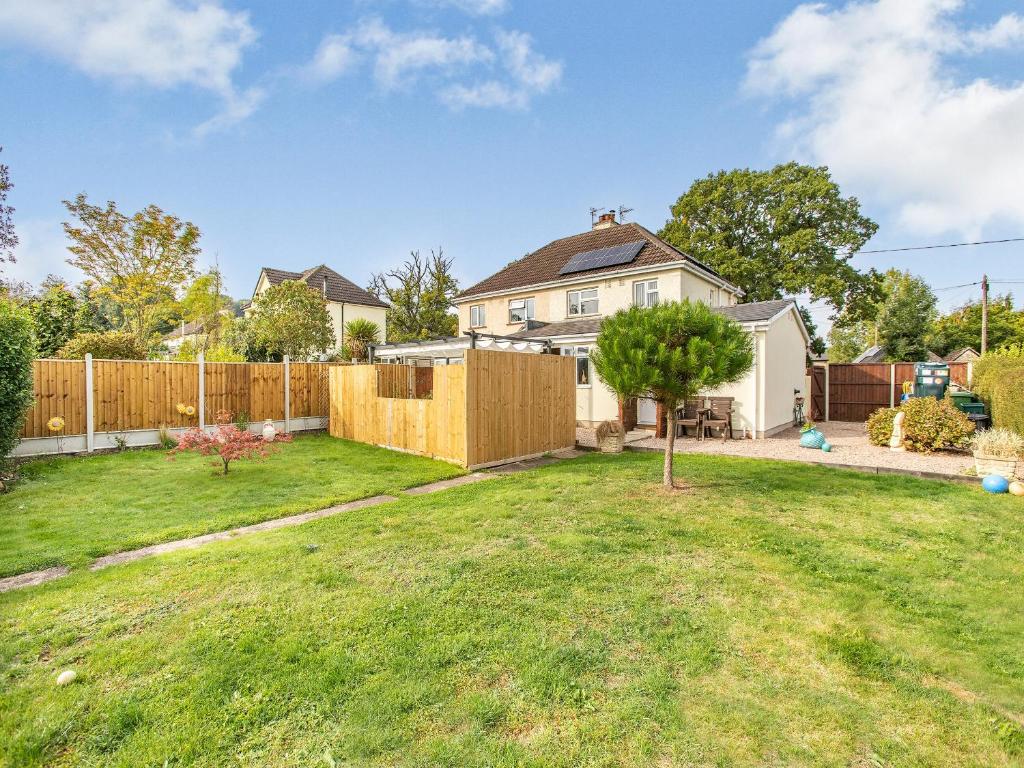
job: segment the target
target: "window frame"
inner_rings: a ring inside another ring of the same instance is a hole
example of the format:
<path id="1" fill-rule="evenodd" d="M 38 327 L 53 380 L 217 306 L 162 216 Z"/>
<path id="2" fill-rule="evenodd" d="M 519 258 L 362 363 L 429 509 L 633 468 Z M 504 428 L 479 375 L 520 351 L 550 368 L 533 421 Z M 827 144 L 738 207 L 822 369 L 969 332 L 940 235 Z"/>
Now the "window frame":
<path id="1" fill-rule="evenodd" d="M 570 356 L 575 358 L 576 362 L 575 383 L 577 388 L 592 388 L 593 376 L 592 368 L 590 364 L 590 346 L 586 345 L 561 347 L 561 354 L 564 356 Z M 581 363 L 583 364 L 586 381 L 581 383 Z"/>
<path id="2" fill-rule="evenodd" d="M 658 278 L 653 279 L 639 280 L 634 281 L 632 285 L 633 289 L 633 302 L 634 306 L 645 308 L 654 306 L 660 302 L 660 291 Z M 643 291 L 643 302 L 637 302 L 637 290 L 642 287 Z M 650 299 L 652 293 L 655 297 L 653 303 Z"/>
<path id="3" fill-rule="evenodd" d="M 486 327 L 486 307 L 484 304 L 470 305 L 470 327 L 473 328 Z M 478 318 L 479 322 L 474 322 L 474 314 L 478 314 Z"/>
<path id="4" fill-rule="evenodd" d="M 531 320 L 536 319 L 536 301 L 534 296 L 514 299 L 508 300 L 508 325 L 514 325 L 521 324 Z M 523 315 L 523 319 L 513 319 L 513 311 L 522 311 Z M 522 304 L 513 309 L 513 304 Z"/>
<path id="5" fill-rule="evenodd" d="M 598 286 L 587 287 L 589 288 L 571 289 L 567 290 L 566 295 L 567 304 L 566 305 L 566 317 L 584 317 L 600 314 Z M 576 313 L 572 312 L 573 303 L 571 298 L 573 294 L 578 294 L 578 299 L 576 303 L 580 310 Z M 589 312 L 584 311 L 585 304 L 593 301 L 594 307 L 593 311 Z M 593 293 L 593 298 L 584 299 L 582 295 L 588 293 Z"/>

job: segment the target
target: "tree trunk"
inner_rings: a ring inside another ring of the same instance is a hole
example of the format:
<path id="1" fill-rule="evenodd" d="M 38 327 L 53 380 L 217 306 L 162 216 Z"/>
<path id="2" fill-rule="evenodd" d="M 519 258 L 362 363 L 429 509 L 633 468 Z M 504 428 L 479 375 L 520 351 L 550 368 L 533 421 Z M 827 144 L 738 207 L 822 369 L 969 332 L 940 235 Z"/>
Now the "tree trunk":
<path id="1" fill-rule="evenodd" d="M 664 460 L 663 477 L 663 484 L 665 488 L 674 488 L 673 473 L 674 445 L 675 442 L 677 415 L 676 407 L 674 403 L 670 404 L 665 405 L 667 426 L 666 445 Z"/>

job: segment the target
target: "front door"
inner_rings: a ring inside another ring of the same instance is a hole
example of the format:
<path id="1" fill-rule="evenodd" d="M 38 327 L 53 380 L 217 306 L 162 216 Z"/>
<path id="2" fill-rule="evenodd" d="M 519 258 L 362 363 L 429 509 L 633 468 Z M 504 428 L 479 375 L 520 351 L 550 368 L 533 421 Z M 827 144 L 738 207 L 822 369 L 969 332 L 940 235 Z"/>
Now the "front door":
<path id="1" fill-rule="evenodd" d="M 638 425 L 654 426 L 656 422 L 657 404 L 653 399 L 645 398 L 639 398 L 637 401 L 637 421 Z"/>

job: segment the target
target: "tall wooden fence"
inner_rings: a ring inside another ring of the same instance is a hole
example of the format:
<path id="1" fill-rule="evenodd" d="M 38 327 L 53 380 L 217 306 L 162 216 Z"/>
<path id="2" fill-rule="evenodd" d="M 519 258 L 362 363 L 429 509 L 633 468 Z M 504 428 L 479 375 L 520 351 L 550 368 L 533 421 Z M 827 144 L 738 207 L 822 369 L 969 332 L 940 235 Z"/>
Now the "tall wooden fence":
<path id="1" fill-rule="evenodd" d="M 98 435 L 102 447 L 109 444 L 112 435 L 130 434 L 133 445 L 156 442 L 155 431 L 161 428 L 180 429 L 214 422 L 219 411 L 230 412 L 234 419 L 243 416 L 255 425 L 267 419 L 285 423 L 289 431 L 325 427 L 329 409 L 327 368 L 333 364 L 297 362 L 275 363 L 218 363 L 105 360 L 60 360 L 44 359 L 33 362 L 35 403 L 22 430 L 23 442 L 15 453 L 25 454 L 58 452 L 54 441 L 60 436 L 63 450 L 91 449 Z M 64 420 L 64 428 L 56 433 L 46 426 L 53 416 Z M 191 416 L 181 412 L 178 405 L 195 410 Z"/>
<path id="2" fill-rule="evenodd" d="M 330 431 L 332 435 L 451 461 L 471 468 L 496 464 L 574 446 L 575 442 L 575 361 L 568 357 L 467 349 L 464 364 L 410 370 L 411 366 L 359 365 L 330 370 Z M 430 376 L 431 387 L 427 393 L 420 377 Z"/>
<path id="3" fill-rule="evenodd" d="M 818 365 L 808 372 L 812 377 L 811 408 L 810 418 L 821 420 L 846 421 L 855 422 L 866 421 L 869 415 L 879 408 L 888 407 L 899 402 L 904 382 L 914 380 L 914 363 L 900 362 L 896 363 L 830 363 L 824 366 Z M 951 381 L 966 387 L 970 385 L 971 363 L 949 363 Z"/>

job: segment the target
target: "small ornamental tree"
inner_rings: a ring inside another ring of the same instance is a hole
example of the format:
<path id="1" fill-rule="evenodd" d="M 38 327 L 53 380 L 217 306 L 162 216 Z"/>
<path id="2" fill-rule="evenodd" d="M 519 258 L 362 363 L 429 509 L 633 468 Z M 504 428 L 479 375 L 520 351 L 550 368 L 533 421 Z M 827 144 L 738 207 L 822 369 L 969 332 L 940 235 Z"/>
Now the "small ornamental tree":
<path id="1" fill-rule="evenodd" d="M 169 452 L 169 457 L 173 459 L 174 455 L 188 451 L 195 452 L 203 456 L 217 456 L 219 461 L 212 462 L 212 466 L 223 466 L 222 474 L 227 476 L 230 463 L 235 460 L 265 458 L 275 451 L 277 442 L 291 442 L 291 436 L 284 434 L 277 435 L 272 442 L 250 431 L 241 429 L 231 422 L 232 416 L 230 412 L 222 410 L 216 413 L 217 425 L 211 434 L 197 427 L 189 429 L 181 436 L 176 447 Z"/>
<path id="2" fill-rule="evenodd" d="M 371 321 L 363 318 L 357 318 L 345 324 L 344 331 L 344 341 L 345 349 L 352 358 L 362 360 L 367 358 L 369 346 L 381 343 L 379 326 Z"/>
<path id="3" fill-rule="evenodd" d="M 676 427 L 676 410 L 686 399 L 741 379 L 753 365 L 752 343 L 749 336 L 737 323 L 712 311 L 705 303 L 686 301 L 657 304 L 649 308 L 634 307 L 618 311 L 603 322 L 592 360 L 601 379 L 623 400 L 638 397 L 650 397 L 662 405 L 669 419 L 662 482 L 666 488 L 673 488 L 673 455 Z"/>
<path id="4" fill-rule="evenodd" d="M 96 359 L 106 359 L 145 360 L 149 354 L 146 346 L 133 334 L 117 331 L 83 333 L 77 335 L 58 350 L 57 357 L 63 359 L 84 359 L 86 353 L 90 353 Z"/>

